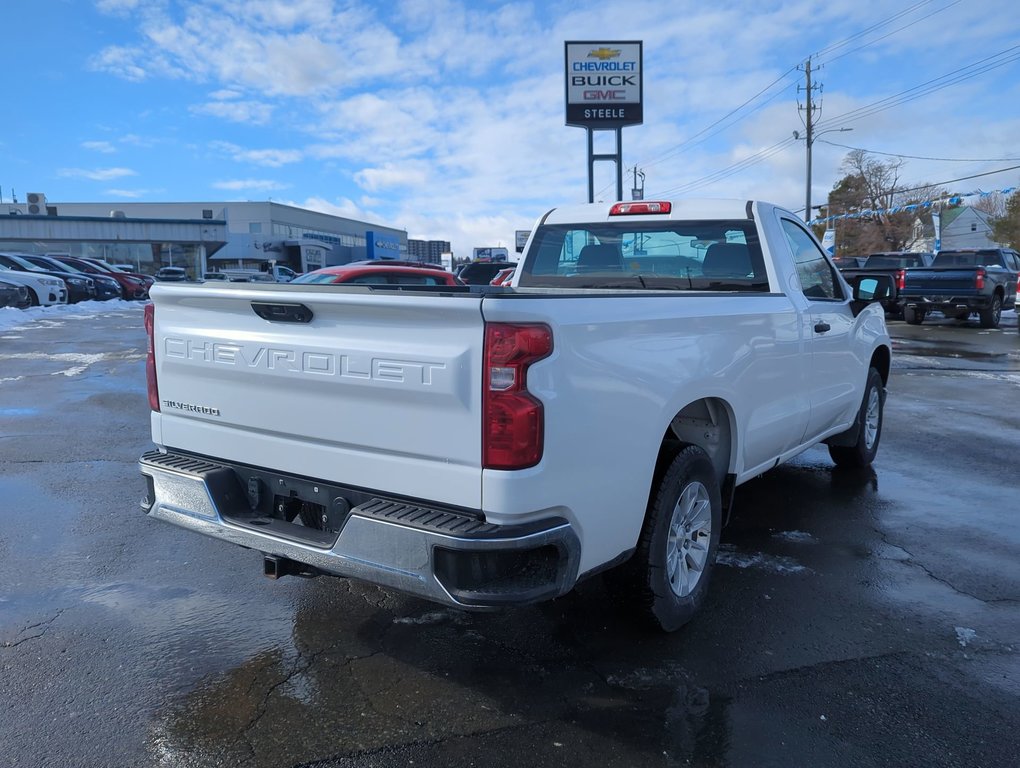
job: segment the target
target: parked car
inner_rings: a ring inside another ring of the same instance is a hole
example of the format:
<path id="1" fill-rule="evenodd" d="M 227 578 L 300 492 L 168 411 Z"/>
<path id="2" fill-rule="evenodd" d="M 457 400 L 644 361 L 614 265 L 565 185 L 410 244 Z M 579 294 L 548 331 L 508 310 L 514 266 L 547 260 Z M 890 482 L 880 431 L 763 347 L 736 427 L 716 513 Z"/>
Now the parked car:
<path id="1" fill-rule="evenodd" d="M 213 281 L 230 282 L 230 277 L 225 273 L 212 271 L 214 272 L 205 272 L 202 279 L 205 281 Z"/>
<path id="2" fill-rule="evenodd" d="M 6 282 L 22 285 L 28 289 L 31 306 L 63 304 L 67 304 L 67 285 L 62 279 L 50 276 L 46 274 L 12 270 L 0 263 L 0 278 Z"/>
<path id="3" fill-rule="evenodd" d="M 29 293 L 27 287 L 12 282 L 4 281 L 0 275 L 0 308 L 5 308 L 10 307 L 22 309 L 30 305 Z"/>
<path id="4" fill-rule="evenodd" d="M 57 270 L 41 267 L 24 258 L 24 255 L 15 253 L 0 253 L 0 263 L 11 270 L 49 276 L 63 280 L 66 285 L 68 303 L 76 303 L 81 301 L 95 299 L 96 295 L 95 282 L 88 276 L 83 274 L 79 275 L 73 275 Z"/>
<path id="5" fill-rule="evenodd" d="M 514 274 L 515 270 L 513 267 L 504 269 L 497 273 L 495 277 L 490 281 L 490 285 L 497 286 L 507 284 L 508 285 Z"/>
<path id="6" fill-rule="evenodd" d="M 184 268 L 171 266 L 159 268 L 154 276 L 157 281 L 172 282 L 179 282 L 188 280 L 187 272 Z"/>
<path id="7" fill-rule="evenodd" d="M 440 269 L 396 265 L 377 261 L 366 264 L 362 263 L 327 267 L 303 274 L 294 280 L 291 284 L 332 283 L 374 285 L 462 286 L 466 284 L 450 273 Z"/>
<path id="8" fill-rule="evenodd" d="M 474 285 L 486 285 L 490 284 L 492 280 L 501 270 L 509 268 L 516 268 L 517 264 L 509 262 L 473 262 L 463 266 L 457 274 L 460 280 L 467 284 Z"/>
<path id="9" fill-rule="evenodd" d="M 103 262 L 97 260 L 66 256 L 54 256 L 54 258 L 90 275 L 95 274 L 105 275 L 116 280 L 120 286 L 123 298 L 135 300 L 148 299 L 148 290 L 154 280 L 150 277 L 135 273 L 126 273 L 112 268 Z"/>
<path id="10" fill-rule="evenodd" d="M 227 280 L 233 282 L 273 282 L 286 283 L 292 281 L 298 274 L 288 267 L 281 265 L 276 265 L 271 269 L 268 263 L 263 265 L 265 269 L 255 269 L 222 267 L 215 271 L 206 274 L 223 274 Z M 211 279 L 225 279 L 217 277 Z M 258 277 L 252 278 L 260 275 L 264 277 Z"/>
<path id="11" fill-rule="evenodd" d="M 122 297 L 121 285 L 112 277 L 98 273 L 87 275 L 95 284 L 95 299 L 101 301 Z M 58 272 L 62 272 L 72 276 L 87 276 L 83 272 L 70 265 L 48 256 L 44 256 L 33 254 L 23 254 L 24 259 L 42 268 Z"/>
<path id="12" fill-rule="evenodd" d="M 363 260 L 351 262 L 343 266 L 360 265 L 370 265 L 403 266 L 423 268 L 436 269 L 445 271 L 444 267 L 440 264 L 425 262 L 408 260 L 388 259 L 376 259 L 374 260 Z"/>

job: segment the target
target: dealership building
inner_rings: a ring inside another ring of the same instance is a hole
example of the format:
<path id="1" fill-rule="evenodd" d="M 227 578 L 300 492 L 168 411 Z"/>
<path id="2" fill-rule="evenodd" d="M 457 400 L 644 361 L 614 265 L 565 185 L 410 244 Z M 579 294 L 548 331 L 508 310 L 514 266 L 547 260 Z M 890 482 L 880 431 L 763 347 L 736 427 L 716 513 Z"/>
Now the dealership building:
<path id="1" fill-rule="evenodd" d="M 220 268 L 257 268 L 269 261 L 288 266 L 299 272 L 358 260 L 408 257 L 407 231 L 271 202 L 117 203 L 69 203 L 49 201 L 42 193 L 30 193 L 24 203 L 0 204 L 0 250 L 39 253 L 60 253 L 131 265 L 139 272 L 151 274 L 163 266 L 183 266 L 192 278 Z"/>

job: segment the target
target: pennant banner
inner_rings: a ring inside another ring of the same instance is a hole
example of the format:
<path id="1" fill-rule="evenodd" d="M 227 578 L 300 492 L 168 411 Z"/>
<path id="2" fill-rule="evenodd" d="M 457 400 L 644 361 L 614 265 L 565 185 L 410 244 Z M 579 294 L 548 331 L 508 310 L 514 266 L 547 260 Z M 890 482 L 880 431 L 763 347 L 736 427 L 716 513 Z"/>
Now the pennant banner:
<path id="1" fill-rule="evenodd" d="M 960 205 L 965 198 L 976 197 L 985 197 L 995 194 L 1009 195 L 1016 191 L 1017 187 L 1010 187 L 1001 190 L 985 191 L 980 190 L 941 199 L 908 204 L 885 209 L 868 209 L 845 214 L 814 219 L 806 223 L 813 225 L 826 223 L 840 220 L 869 218 L 883 214 L 893 214 L 903 212 L 910 212 L 920 209 L 927 209 L 935 206 L 936 210 L 943 205 Z"/>

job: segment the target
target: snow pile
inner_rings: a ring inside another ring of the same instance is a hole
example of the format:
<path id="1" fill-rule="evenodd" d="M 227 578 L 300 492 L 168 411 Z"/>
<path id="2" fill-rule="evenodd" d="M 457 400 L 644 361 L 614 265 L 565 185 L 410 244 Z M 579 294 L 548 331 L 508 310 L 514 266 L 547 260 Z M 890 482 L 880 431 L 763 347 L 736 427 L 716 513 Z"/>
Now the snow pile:
<path id="1" fill-rule="evenodd" d="M 85 301 L 74 304 L 31 307 L 23 310 L 8 307 L 0 309 L 0 331 L 21 330 L 40 324 L 46 324 L 67 319 L 112 314 L 126 311 L 139 312 L 147 302 L 131 301 L 116 299 L 107 301 Z"/>

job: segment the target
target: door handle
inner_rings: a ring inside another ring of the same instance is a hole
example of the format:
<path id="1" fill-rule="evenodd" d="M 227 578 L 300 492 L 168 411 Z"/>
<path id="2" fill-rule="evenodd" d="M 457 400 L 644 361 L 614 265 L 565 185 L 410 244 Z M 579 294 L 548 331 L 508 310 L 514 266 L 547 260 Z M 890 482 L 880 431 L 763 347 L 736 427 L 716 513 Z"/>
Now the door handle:
<path id="1" fill-rule="evenodd" d="M 814 331 L 817 333 L 824 333 L 830 330 L 831 326 L 827 323 L 823 322 L 819 322 L 814 325 Z"/>

